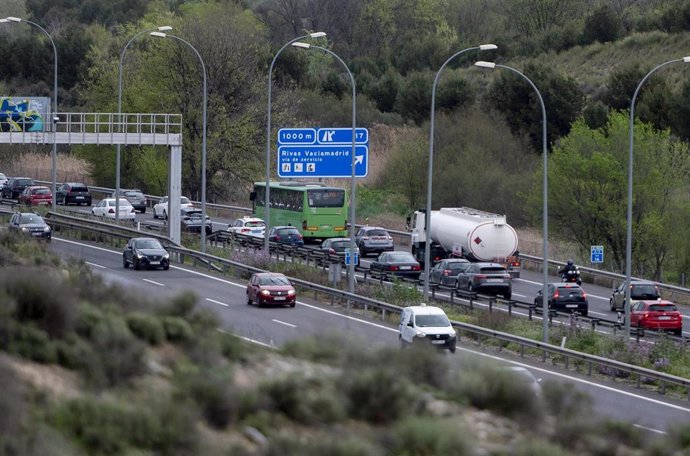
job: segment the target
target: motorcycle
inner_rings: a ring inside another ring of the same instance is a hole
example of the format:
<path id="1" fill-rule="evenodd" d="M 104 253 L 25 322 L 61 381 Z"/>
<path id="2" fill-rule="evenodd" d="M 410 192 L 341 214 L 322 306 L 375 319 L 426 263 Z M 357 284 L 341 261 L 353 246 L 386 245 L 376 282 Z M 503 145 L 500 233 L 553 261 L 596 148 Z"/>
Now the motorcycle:
<path id="1" fill-rule="evenodd" d="M 580 277 L 580 273 L 579 268 L 575 267 L 577 268 L 574 270 L 570 270 L 562 274 L 561 273 L 562 281 L 562 282 L 569 283 L 576 283 L 581 286 L 582 282 Z"/>

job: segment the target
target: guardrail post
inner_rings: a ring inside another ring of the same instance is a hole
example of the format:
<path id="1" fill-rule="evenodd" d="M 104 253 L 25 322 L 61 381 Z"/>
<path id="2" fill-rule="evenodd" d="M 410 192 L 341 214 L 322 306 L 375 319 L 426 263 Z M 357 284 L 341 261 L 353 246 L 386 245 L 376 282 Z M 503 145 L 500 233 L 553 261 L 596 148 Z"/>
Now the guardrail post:
<path id="1" fill-rule="evenodd" d="M 564 366 L 566 370 L 569 370 L 569 358 L 568 356 L 564 356 Z"/>
<path id="2" fill-rule="evenodd" d="M 449 295 L 450 297 L 450 301 L 452 305 L 454 302 L 454 300 L 455 290 L 451 290 Z"/>
<path id="3" fill-rule="evenodd" d="M 591 322 L 592 330 L 593 331 L 595 331 L 596 327 L 596 326 L 598 323 L 598 319 L 591 319 L 590 324 Z"/>
<path id="4" fill-rule="evenodd" d="M 546 362 L 546 350 L 542 350 L 542 362 Z"/>
<path id="5" fill-rule="evenodd" d="M 512 316 L 512 311 L 513 303 L 512 301 L 508 301 L 508 315 L 511 316 Z"/>
<path id="6" fill-rule="evenodd" d="M 530 305 L 528 311 L 528 318 L 531 322 L 532 320 L 534 306 L 532 305 Z"/>
<path id="7" fill-rule="evenodd" d="M 386 309 L 383 309 L 382 307 L 382 320 L 385 320 L 386 316 Z"/>
<path id="8" fill-rule="evenodd" d="M 488 303 L 489 305 L 489 312 L 492 312 L 493 308 L 493 307 L 495 300 L 494 298 L 490 298 Z"/>
<path id="9" fill-rule="evenodd" d="M 524 345 L 521 344 L 520 347 L 520 357 L 523 358 L 524 356 Z"/>
<path id="10" fill-rule="evenodd" d="M 474 310 L 473 301 L 474 301 L 474 297 L 472 294 L 469 298 L 469 306 L 471 310 Z"/>
<path id="11" fill-rule="evenodd" d="M 436 287 L 432 286 L 431 289 L 431 295 L 432 299 L 435 299 L 435 295 Z"/>
<path id="12" fill-rule="evenodd" d="M 588 365 L 588 370 L 587 375 L 590 376 L 592 375 L 592 362 L 589 362 Z"/>
<path id="13" fill-rule="evenodd" d="M 662 381 L 659 392 L 661 395 L 665 395 L 666 393 L 666 383 Z"/>

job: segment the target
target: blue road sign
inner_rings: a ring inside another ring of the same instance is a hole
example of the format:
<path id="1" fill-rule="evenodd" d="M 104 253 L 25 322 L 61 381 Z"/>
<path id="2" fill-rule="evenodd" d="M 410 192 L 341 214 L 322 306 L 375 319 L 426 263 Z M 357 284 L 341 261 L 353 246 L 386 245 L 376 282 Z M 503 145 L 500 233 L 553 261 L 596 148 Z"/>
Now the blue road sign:
<path id="1" fill-rule="evenodd" d="M 317 133 L 315 128 L 285 128 L 278 131 L 278 145 L 295 144 L 315 144 L 317 141 Z"/>
<path id="2" fill-rule="evenodd" d="M 283 178 L 352 177 L 352 160 L 351 155 L 352 149 L 351 145 L 287 145 L 278 147 L 278 175 Z M 355 150 L 355 177 L 366 177 L 368 170 L 368 146 L 356 145 Z"/>
<path id="3" fill-rule="evenodd" d="M 358 263 L 358 254 L 357 249 L 346 248 L 345 251 L 345 265 L 349 266 L 350 265 L 352 264 L 357 265 Z"/>
<path id="4" fill-rule="evenodd" d="M 319 128 L 317 131 L 317 142 L 320 144 L 333 144 L 352 145 L 352 128 Z M 355 128 L 356 144 L 368 146 L 368 129 L 364 128 Z"/>
<path id="5" fill-rule="evenodd" d="M 604 246 L 598 245 L 597 246 L 593 245 L 591 247 L 591 263 L 603 263 L 604 261 Z"/>

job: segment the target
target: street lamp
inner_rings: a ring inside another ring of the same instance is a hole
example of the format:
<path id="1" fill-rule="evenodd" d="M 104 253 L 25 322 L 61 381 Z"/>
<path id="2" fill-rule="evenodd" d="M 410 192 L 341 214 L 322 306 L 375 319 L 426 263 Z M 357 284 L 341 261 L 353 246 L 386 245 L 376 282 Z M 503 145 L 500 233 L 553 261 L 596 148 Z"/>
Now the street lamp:
<path id="1" fill-rule="evenodd" d="M 427 192 L 427 198 L 425 218 L 425 230 L 426 236 L 425 240 L 424 263 L 424 271 L 425 277 L 423 291 L 424 300 L 428 303 L 429 287 L 430 263 L 430 253 L 431 241 L 430 236 L 432 196 L 433 162 L 434 129 L 435 113 L 435 98 L 436 88 L 442 71 L 449 62 L 456 57 L 468 51 L 475 50 L 494 50 L 498 47 L 493 44 L 483 44 L 483 45 L 468 48 L 455 53 L 445 61 L 436 74 L 433 85 L 432 91 L 431 110 L 428 169 Z"/>
<path id="2" fill-rule="evenodd" d="M 2 22 L 24 22 L 40 29 L 48 38 L 52 46 L 54 55 L 54 75 L 53 98 L 53 111 L 52 115 L 53 133 L 53 141 L 51 157 L 52 165 L 51 177 L 52 193 L 52 202 L 51 207 L 54 212 L 56 209 L 56 195 L 57 165 L 57 144 L 55 136 L 56 132 L 56 125 L 59 120 L 57 113 L 57 91 L 58 57 L 55 44 L 50 34 L 40 25 L 32 21 L 16 17 L 8 16 L 7 18 L 0 20 Z"/>
<path id="3" fill-rule="evenodd" d="M 538 89 L 529 78 L 519 71 L 511 67 L 490 62 L 483 61 L 479 61 L 474 64 L 479 67 L 493 69 L 497 67 L 509 70 L 519 75 L 529 83 L 536 93 L 540 103 L 542 112 L 543 132 L 543 200 L 543 248 L 542 246 L 543 264 L 542 312 L 543 322 L 543 341 L 548 344 L 548 244 L 548 206 L 547 202 L 548 194 L 547 163 L 547 120 L 545 107 L 543 99 Z"/>
<path id="4" fill-rule="evenodd" d="M 634 107 L 637 96 L 644 82 L 657 70 L 669 64 L 682 62 L 685 63 L 690 63 L 690 55 L 682 58 L 668 61 L 657 66 L 647 73 L 637 86 L 631 101 L 629 124 L 629 146 L 628 169 L 628 190 L 627 213 L 626 255 L 626 274 L 624 308 L 625 312 L 625 333 L 626 337 L 630 337 L 630 302 L 631 280 L 632 239 L 632 210 L 633 188 L 633 137 L 634 115 Z"/>
<path id="5" fill-rule="evenodd" d="M 336 54 L 330 50 L 322 47 L 301 42 L 293 42 L 291 46 L 307 49 L 312 48 L 319 49 L 331 55 L 343 65 L 350 77 L 352 90 L 352 135 L 351 164 L 350 217 L 349 215 L 350 227 L 350 238 L 353 242 L 355 238 L 355 197 L 356 187 L 355 182 L 356 174 L 355 170 L 356 162 L 355 154 L 356 126 L 356 87 L 354 78 L 350 70 L 343 60 Z M 355 289 L 355 262 L 352 260 L 348 266 L 348 288 L 349 292 L 354 293 Z"/>
<path id="6" fill-rule="evenodd" d="M 206 148 L 207 126 L 207 79 L 205 66 L 202 57 L 193 45 L 180 37 L 168 34 L 158 31 L 153 31 L 149 35 L 164 38 L 169 37 L 177 40 L 185 44 L 192 49 L 197 56 L 202 67 L 203 79 L 203 93 L 202 148 L 202 187 L 201 202 L 202 216 L 201 239 L 201 252 L 205 254 L 206 240 Z"/>
<path id="7" fill-rule="evenodd" d="M 126 44 L 123 49 L 120 56 L 118 71 L 118 107 L 117 105 L 118 121 L 120 124 L 120 131 L 122 131 L 122 121 L 121 117 L 122 105 L 122 77 L 124 57 L 128 47 L 134 40 L 143 34 L 158 31 L 162 32 L 172 30 L 172 26 L 160 26 L 155 29 L 142 31 L 133 36 Z M 116 148 L 116 191 L 115 195 L 116 215 L 116 221 L 119 221 L 119 207 L 121 164 L 121 145 L 117 143 Z"/>
<path id="8" fill-rule="evenodd" d="M 310 34 L 304 35 L 293 39 L 284 44 L 277 52 L 274 56 L 270 65 L 268 75 L 268 97 L 267 120 L 267 133 L 266 156 L 265 181 L 265 194 L 264 198 L 265 214 L 265 220 L 266 230 L 270 229 L 270 179 L 271 175 L 270 171 L 271 153 L 271 106 L 272 84 L 272 73 L 275 62 L 282 51 L 288 46 L 302 39 L 309 38 L 318 38 L 327 36 L 325 32 L 315 32 Z M 270 243 L 268 235 L 264 235 L 264 248 L 267 254 L 270 253 L 269 248 Z"/>

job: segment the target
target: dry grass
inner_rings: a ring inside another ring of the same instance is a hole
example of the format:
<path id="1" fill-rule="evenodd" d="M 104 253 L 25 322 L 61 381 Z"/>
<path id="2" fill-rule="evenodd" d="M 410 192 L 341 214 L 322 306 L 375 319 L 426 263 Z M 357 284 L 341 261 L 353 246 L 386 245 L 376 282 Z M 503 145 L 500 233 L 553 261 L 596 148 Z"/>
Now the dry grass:
<path id="1" fill-rule="evenodd" d="M 1 163 L 1 171 L 8 176 L 22 176 L 31 177 L 37 180 L 50 181 L 52 177 L 52 161 L 50 152 L 41 152 L 33 151 L 19 154 L 12 154 L 10 158 L 5 160 Z M 93 186 L 89 171 L 88 164 L 84 161 L 71 156 L 58 153 L 57 160 L 57 182 L 79 181 Z"/>

